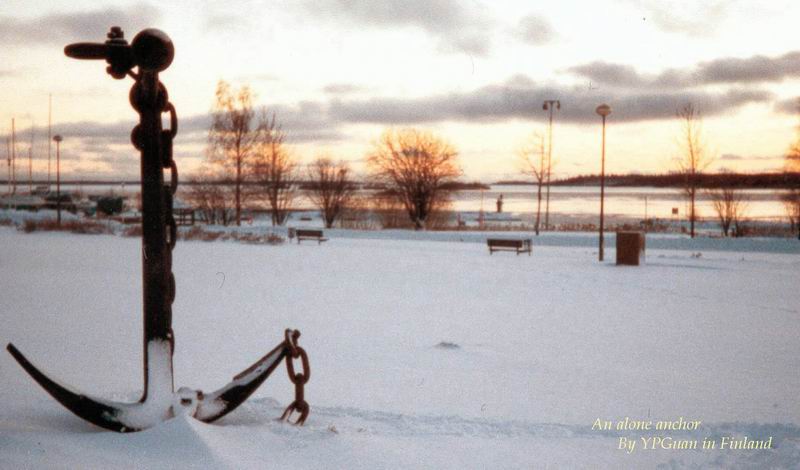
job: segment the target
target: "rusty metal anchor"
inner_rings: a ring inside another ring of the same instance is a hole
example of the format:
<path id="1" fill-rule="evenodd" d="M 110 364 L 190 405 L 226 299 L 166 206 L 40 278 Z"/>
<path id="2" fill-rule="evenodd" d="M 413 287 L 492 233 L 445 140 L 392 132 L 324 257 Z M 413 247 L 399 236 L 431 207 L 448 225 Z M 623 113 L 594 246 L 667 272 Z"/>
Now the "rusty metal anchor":
<path id="1" fill-rule="evenodd" d="M 76 415 L 100 427 L 119 432 L 129 432 L 143 430 L 179 414 L 187 414 L 205 422 L 212 422 L 232 411 L 248 398 L 286 358 L 292 380 L 295 384 L 296 398 L 285 414 L 293 409 L 302 413 L 296 424 L 302 424 L 308 413 L 308 405 L 304 399 L 303 386 L 309 378 L 308 360 L 304 350 L 296 344 L 300 334 L 297 330 L 286 330 L 284 340 L 251 366 L 233 378 L 229 384 L 210 394 L 182 387 L 175 393 L 173 379 L 173 355 L 175 343 L 172 327 L 172 306 L 175 296 L 175 280 L 172 270 L 172 252 L 177 240 L 177 229 L 173 214 L 173 200 L 178 184 L 177 167 L 172 157 L 172 143 L 177 131 L 177 115 L 174 107 L 169 101 L 166 87 L 158 80 L 158 73 L 168 68 L 174 57 L 174 45 L 165 33 L 156 29 L 146 29 L 137 34 L 129 46 L 120 27 L 111 27 L 106 43 L 78 43 L 69 45 L 64 49 L 67 56 L 78 59 L 99 59 L 108 62 L 107 71 L 115 80 L 131 76 L 135 81 L 129 95 L 130 103 L 140 116 L 140 121 L 131 134 L 132 143 L 141 153 L 142 248 L 144 319 L 144 393 L 137 403 L 118 403 L 73 391 L 51 379 L 31 363 L 12 343 L 6 348 L 17 361 L 51 396 Z M 291 358 L 302 358 L 305 374 L 294 374 Z M 169 113 L 170 129 L 162 129 L 161 113 Z M 169 185 L 164 183 L 164 169 L 170 170 Z"/>

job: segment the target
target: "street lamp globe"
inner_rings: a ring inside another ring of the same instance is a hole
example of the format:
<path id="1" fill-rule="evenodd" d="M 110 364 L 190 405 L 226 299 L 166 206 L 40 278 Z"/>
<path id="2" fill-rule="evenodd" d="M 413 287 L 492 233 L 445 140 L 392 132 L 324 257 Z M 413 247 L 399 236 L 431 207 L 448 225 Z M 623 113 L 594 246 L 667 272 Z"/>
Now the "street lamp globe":
<path id="1" fill-rule="evenodd" d="M 606 104 L 600 104 L 596 109 L 596 113 L 601 116 L 605 117 L 609 115 L 609 113 L 610 115 L 612 110 L 610 106 Z"/>

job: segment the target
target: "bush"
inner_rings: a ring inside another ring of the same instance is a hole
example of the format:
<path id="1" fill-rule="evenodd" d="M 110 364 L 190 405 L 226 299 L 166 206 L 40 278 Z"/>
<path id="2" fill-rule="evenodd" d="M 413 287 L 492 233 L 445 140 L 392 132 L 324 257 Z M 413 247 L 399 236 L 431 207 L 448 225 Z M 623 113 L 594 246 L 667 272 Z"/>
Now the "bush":
<path id="1" fill-rule="evenodd" d="M 253 244 L 263 244 L 276 245 L 284 243 L 285 239 L 278 235 L 271 233 L 265 235 L 261 235 L 249 233 L 243 233 L 233 232 L 230 237 L 237 241 Z"/>
<path id="2" fill-rule="evenodd" d="M 126 237 L 142 237 L 142 228 L 140 224 L 135 224 L 126 227 L 121 234 Z"/>
<path id="3" fill-rule="evenodd" d="M 113 215 L 122 212 L 123 208 L 123 197 L 102 197 L 97 200 L 97 212 L 107 215 Z"/>
<path id="4" fill-rule="evenodd" d="M 273 233 L 262 235 L 251 233 L 246 233 L 234 232 L 228 233 L 220 231 L 209 231 L 200 226 L 194 226 L 189 229 L 179 232 L 179 236 L 184 240 L 192 240 L 209 241 L 223 240 L 221 241 L 233 240 L 245 243 L 256 244 L 263 244 L 276 245 L 284 243 L 285 239 L 282 237 Z"/>
<path id="5" fill-rule="evenodd" d="M 208 241 L 214 241 L 218 239 L 224 235 L 224 232 L 212 231 L 207 231 L 199 226 L 194 226 L 189 229 L 183 231 L 179 231 L 179 237 L 185 240 L 189 241 L 193 240 Z"/>
<path id="6" fill-rule="evenodd" d="M 88 220 L 74 220 L 64 221 L 59 225 L 56 220 L 50 219 L 37 220 L 29 219 L 24 221 L 22 229 L 25 233 L 31 233 L 35 231 L 62 231 L 80 234 L 112 234 L 113 232 L 109 227 L 99 222 Z"/>
<path id="7" fill-rule="evenodd" d="M 37 222 L 34 220 L 25 220 L 23 223 L 22 230 L 26 233 L 30 233 L 36 230 L 37 228 Z"/>

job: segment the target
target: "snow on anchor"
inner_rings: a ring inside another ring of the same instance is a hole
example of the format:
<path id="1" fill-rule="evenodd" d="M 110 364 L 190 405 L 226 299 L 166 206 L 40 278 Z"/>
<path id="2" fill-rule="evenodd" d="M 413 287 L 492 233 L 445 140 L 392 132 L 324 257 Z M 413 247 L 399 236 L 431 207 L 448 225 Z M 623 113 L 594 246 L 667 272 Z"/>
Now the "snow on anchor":
<path id="1" fill-rule="evenodd" d="M 174 46 L 166 33 L 156 29 L 146 29 L 140 32 L 129 46 L 120 27 L 111 27 L 106 43 L 78 43 L 69 45 L 64 49 L 67 56 L 78 59 L 99 59 L 108 62 L 107 72 L 117 80 L 131 76 L 135 82 L 130 92 L 130 103 L 140 116 L 140 121 L 131 134 L 132 143 L 141 152 L 142 206 L 142 248 L 144 307 L 144 392 L 138 403 L 119 403 L 97 398 L 72 390 L 52 380 L 31 363 L 12 343 L 6 348 L 17 361 L 50 395 L 76 415 L 100 427 L 119 432 L 130 432 L 146 429 L 177 415 L 188 415 L 205 422 L 212 422 L 232 411 L 247 399 L 285 359 L 290 379 L 295 386 L 295 399 L 280 418 L 287 420 L 294 411 L 301 413 L 294 424 L 302 425 L 309 413 L 309 407 L 304 398 L 304 386 L 311 376 L 306 353 L 297 343 L 300 331 L 287 329 L 280 344 L 237 376 L 226 386 L 210 394 L 184 387 L 174 392 L 173 371 L 174 336 L 172 329 L 172 306 L 175 296 L 175 280 L 172 270 L 172 254 L 177 238 L 177 229 L 173 214 L 173 199 L 178 183 L 177 167 L 172 157 L 172 141 L 177 132 L 177 118 L 175 108 L 169 101 L 167 91 L 158 78 L 158 73 L 168 68 L 174 58 Z M 161 113 L 169 113 L 170 129 L 162 129 Z M 296 374 L 293 361 L 299 359 L 304 370 Z M 164 169 L 170 169 L 170 182 L 165 186 Z M 132 67 L 139 67 L 135 74 Z"/>

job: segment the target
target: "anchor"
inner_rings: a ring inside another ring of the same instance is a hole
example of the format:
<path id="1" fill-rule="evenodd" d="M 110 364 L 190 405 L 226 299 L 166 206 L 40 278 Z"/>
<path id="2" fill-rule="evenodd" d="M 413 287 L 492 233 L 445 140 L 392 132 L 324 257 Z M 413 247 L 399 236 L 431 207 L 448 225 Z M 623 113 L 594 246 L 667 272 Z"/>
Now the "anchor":
<path id="1" fill-rule="evenodd" d="M 287 329 L 282 342 L 220 389 L 208 394 L 184 387 L 175 392 L 173 380 L 173 357 L 175 342 L 172 326 L 172 306 L 175 296 L 175 278 L 172 272 L 172 252 L 177 240 L 177 226 L 173 216 L 173 200 L 178 184 L 178 170 L 172 155 L 172 144 L 177 131 L 177 114 L 164 85 L 159 81 L 158 74 L 168 68 L 174 57 L 174 44 L 165 33 L 156 29 L 144 29 L 128 44 L 120 27 L 112 27 L 104 43 L 75 43 L 65 47 L 65 54 L 71 58 L 105 60 L 108 65 L 106 70 L 114 79 L 134 78 L 134 83 L 129 95 L 130 102 L 141 118 L 131 133 L 131 141 L 141 156 L 142 247 L 144 332 L 144 388 L 140 401 L 133 403 L 119 403 L 77 392 L 51 379 L 30 362 L 13 344 L 9 343 L 6 348 L 27 373 L 55 399 L 74 414 L 100 427 L 122 433 L 144 430 L 177 415 L 188 415 L 205 422 L 212 422 L 231 412 L 247 399 L 285 359 L 290 379 L 294 384 L 296 397 L 280 419 L 288 419 L 295 410 L 301 414 L 293 424 L 302 425 L 309 413 L 309 405 L 305 402 L 303 387 L 310 377 L 307 354 L 298 344 L 299 331 Z M 162 129 L 161 113 L 169 113 L 170 129 Z M 300 360 L 303 373 L 295 373 L 293 360 Z M 170 172 L 169 184 L 165 184 L 164 172 L 167 168 Z"/>

